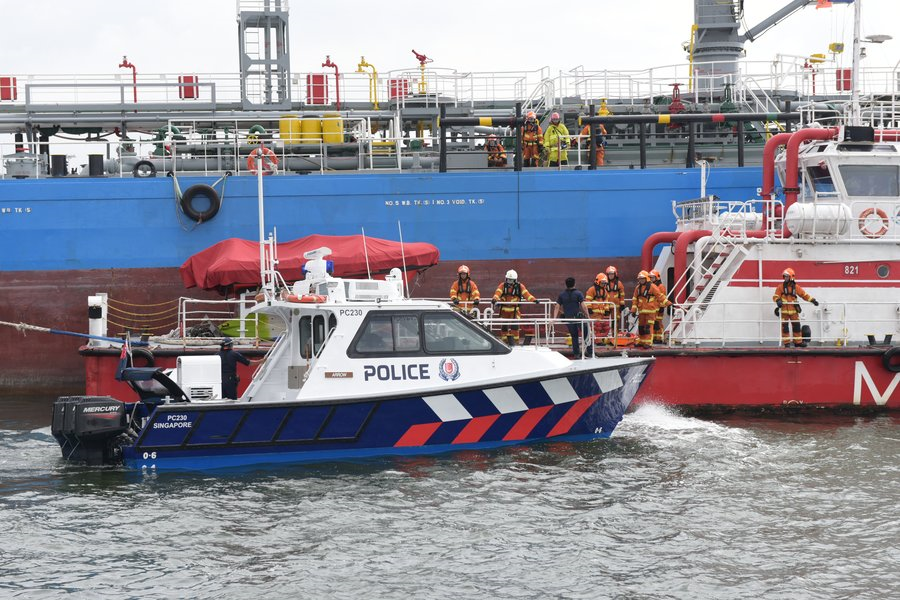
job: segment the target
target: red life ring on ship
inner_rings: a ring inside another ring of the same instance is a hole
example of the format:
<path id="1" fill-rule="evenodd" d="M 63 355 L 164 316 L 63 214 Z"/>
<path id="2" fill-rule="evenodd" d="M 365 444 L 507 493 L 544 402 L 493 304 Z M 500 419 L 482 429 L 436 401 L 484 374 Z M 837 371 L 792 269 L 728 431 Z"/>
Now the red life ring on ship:
<path id="1" fill-rule="evenodd" d="M 251 152 L 247 159 L 247 166 L 249 171 L 254 175 L 258 175 L 257 162 L 258 158 L 262 164 L 262 175 L 270 175 L 277 170 L 278 159 L 274 151 L 269 148 L 264 146 L 260 146 Z"/>
<path id="2" fill-rule="evenodd" d="M 868 238 L 875 239 L 882 237 L 888 230 L 890 223 L 886 212 L 879 208 L 866 208 L 860 215 L 858 219 L 859 228 L 862 234 Z M 868 226 L 868 218 L 875 214 L 881 221 L 881 228 L 876 231 L 871 230 Z"/>

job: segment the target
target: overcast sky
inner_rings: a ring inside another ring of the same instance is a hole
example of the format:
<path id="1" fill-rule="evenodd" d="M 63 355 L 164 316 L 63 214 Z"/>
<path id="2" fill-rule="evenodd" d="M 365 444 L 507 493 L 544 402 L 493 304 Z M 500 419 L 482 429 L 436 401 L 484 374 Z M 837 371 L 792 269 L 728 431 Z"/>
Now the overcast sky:
<path id="1" fill-rule="evenodd" d="M 381 72 L 417 66 L 412 48 L 434 58 L 434 66 L 464 71 L 534 70 L 547 65 L 554 71 L 582 65 L 588 69 L 633 69 L 684 62 L 681 44 L 688 40 L 693 16 L 693 0 L 594 0 L 590 2 L 474 1 L 394 0 L 380 3 L 357 0 L 290 2 L 291 71 L 295 72 L 318 71 L 327 54 L 346 72 L 354 71 L 361 54 Z M 0 40 L 1 75 L 103 73 L 123 73 L 117 66 L 125 54 L 141 73 L 235 73 L 239 70 L 235 0 L 35 0 L 25 1 L 2 0 L 3 30 Z M 778 53 L 801 55 L 826 51 L 829 42 L 843 40 L 849 45 L 852 34 L 852 6 L 836 5 L 830 9 L 805 8 L 746 47 L 750 60 L 769 61 Z M 869 49 L 866 65 L 894 68 L 900 53 L 900 0 L 865 0 L 862 17 L 863 35 L 888 34 L 895 39 Z M 751 27 L 785 4 L 788 0 L 745 0 L 746 24 Z"/>

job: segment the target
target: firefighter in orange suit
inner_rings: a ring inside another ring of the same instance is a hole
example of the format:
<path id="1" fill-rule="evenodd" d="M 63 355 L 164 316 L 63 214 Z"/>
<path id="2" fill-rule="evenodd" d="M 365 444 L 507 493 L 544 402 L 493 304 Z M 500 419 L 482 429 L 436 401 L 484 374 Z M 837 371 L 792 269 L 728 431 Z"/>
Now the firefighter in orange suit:
<path id="1" fill-rule="evenodd" d="M 507 319 L 521 319 L 519 303 L 525 301 L 540 303 L 518 279 L 517 272 L 511 269 L 506 272 L 505 280 L 497 287 L 492 299 L 492 308 L 500 303 L 497 313 L 500 318 Z M 520 325 L 504 324 L 501 328 L 500 338 L 506 340 L 509 346 L 518 344 Z"/>
<path id="2" fill-rule="evenodd" d="M 594 320 L 594 331 L 597 345 L 603 344 L 607 345 L 612 342 L 609 338 L 610 326 L 610 314 L 613 308 L 610 304 L 608 282 L 607 276 L 603 273 L 598 273 L 595 278 L 594 284 L 589 288 L 585 294 L 585 303 L 589 309 L 590 313 L 590 317 Z"/>
<path id="3" fill-rule="evenodd" d="M 653 344 L 653 328 L 655 320 L 660 308 L 668 305 L 668 300 L 658 287 L 652 283 L 650 275 L 647 271 L 640 271 L 638 275 L 638 284 L 634 292 L 631 309 L 631 313 L 638 316 L 638 338 L 636 347 L 651 348 Z"/>
<path id="4" fill-rule="evenodd" d="M 615 266 L 609 265 L 605 272 L 608 282 L 608 300 L 615 306 L 615 311 L 613 315 L 614 319 L 619 319 L 621 314 L 624 318 L 625 310 L 625 296 L 624 285 L 619 279 L 617 270 Z"/>
<path id="5" fill-rule="evenodd" d="M 607 130 L 603 124 L 597 124 L 595 128 L 597 141 L 596 144 L 596 158 L 595 160 L 596 166 L 604 166 L 605 162 L 605 151 Z M 582 129 L 581 134 L 582 143 L 586 149 L 590 149 L 590 137 L 591 129 L 590 125 L 587 125 Z"/>
<path id="6" fill-rule="evenodd" d="M 528 167 L 537 167 L 540 159 L 541 153 L 543 149 L 543 130 L 537 121 L 535 111 L 529 111 L 526 116 L 525 122 L 521 130 L 523 153 L 523 166 Z"/>
<path id="7" fill-rule="evenodd" d="M 478 288 L 474 281 L 470 278 L 470 268 L 466 265 L 460 265 L 458 268 L 458 278 L 452 283 L 450 290 L 450 300 L 460 309 L 463 314 L 468 314 L 471 309 L 479 304 L 480 300 L 480 293 Z"/>
<path id="8" fill-rule="evenodd" d="M 503 167 L 507 166 L 507 153 L 495 134 L 489 135 L 485 144 L 485 149 L 487 153 L 488 167 Z"/>
<path id="9" fill-rule="evenodd" d="M 781 320 L 782 342 L 785 347 L 789 347 L 792 340 L 795 347 L 806 347 L 801 331 L 800 315 L 801 309 L 798 301 L 800 297 L 818 307 L 819 302 L 799 286 L 795 280 L 795 271 L 791 268 L 786 268 L 783 273 L 783 282 L 776 288 L 773 298 L 777 305 L 774 312 L 776 316 L 780 314 Z"/>
<path id="10" fill-rule="evenodd" d="M 663 330 L 663 320 L 665 307 L 671 305 L 671 301 L 668 301 L 667 290 L 661 279 L 660 273 L 656 270 L 649 271 L 651 281 L 667 299 L 666 304 L 661 306 L 660 307 L 655 320 L 653 328 L 653 341 L 660 344 L 664 342 Z"/>

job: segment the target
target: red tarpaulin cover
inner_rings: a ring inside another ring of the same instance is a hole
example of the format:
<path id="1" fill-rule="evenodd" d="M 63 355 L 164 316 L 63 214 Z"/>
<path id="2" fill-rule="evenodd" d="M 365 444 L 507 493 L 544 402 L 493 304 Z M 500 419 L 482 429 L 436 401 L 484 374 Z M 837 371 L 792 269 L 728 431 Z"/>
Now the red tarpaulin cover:
<path id="1" fill-rule="evenodd" d="M 369 237 L 365 237 L 365 249 L 362 235 L 341 236 L 311 235 L 295 240 L 277 244 L 278 270 L 287 282 L 303 279 L 302 268 L 306 261 L 303 257 L 303 253 L 325 246 L 333 251 L 326 259 L 334 262 L 334 277 L 367 277 L 366 250 L 368 254 L 369 269 L 372 275 L 385 274 L 395 267 L 402 269 L 404 255 L 407 271 L 420 271 L 439 263 L 439 250 L 429 243 L 406 243 L 402 245 L 398 242 Z M 231 237 L 191 256 L 179 269 L 186 288 L 199 287 L 206 290 L 223 290 L 230 287 L 251 288 L 260 286 L 260 243 Z"/>

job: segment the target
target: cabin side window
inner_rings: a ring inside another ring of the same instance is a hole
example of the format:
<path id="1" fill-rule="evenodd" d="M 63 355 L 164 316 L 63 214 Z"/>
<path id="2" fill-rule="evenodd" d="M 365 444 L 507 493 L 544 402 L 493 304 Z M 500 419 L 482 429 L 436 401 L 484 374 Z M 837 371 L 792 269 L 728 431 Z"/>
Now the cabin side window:
<path id="1" fill-rule="evenodd" d="M 308 359 L 319 354 L 328 338 L 336 326 L 336 318 L 333 314 L 329 314 L 326 321 L 326 316 L 322 314 L 317 314 L 313 316 L 304 316 L 299 320 L 300 346 L 300 351 L 302 358 Z"/>
<path id="2" fill-rule="evenodd" d="M 420 348 L 419 321 L 417 315 L 380 315 L 372 318 L 366 323 L 355 346 L 356 353 L 390 353 L 394 352 L 403 353 L 418 352 Z"/>
<path id="3" fill-rule="evenodd" d="M 896 197 L 900 196 L 900 167 L 892 165 L 841 165 L 839 169 L 849 196 L 863 196 Z"/>
<path id="4" fill-rule="evenodd" d="M 485 352 L 491 350 L 494 345 L 491 340 L 484 335 L 478 330 L 469 326 L 454 314 L 433 313 L 424 315 L 425 348 L 427 352 L 445 353 L 452 352 Z"/>

